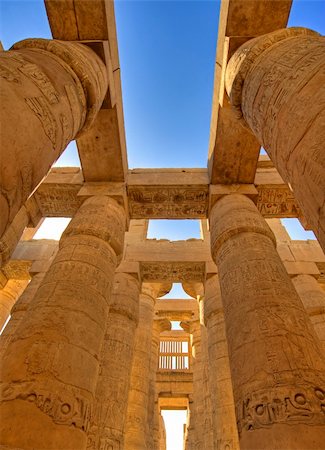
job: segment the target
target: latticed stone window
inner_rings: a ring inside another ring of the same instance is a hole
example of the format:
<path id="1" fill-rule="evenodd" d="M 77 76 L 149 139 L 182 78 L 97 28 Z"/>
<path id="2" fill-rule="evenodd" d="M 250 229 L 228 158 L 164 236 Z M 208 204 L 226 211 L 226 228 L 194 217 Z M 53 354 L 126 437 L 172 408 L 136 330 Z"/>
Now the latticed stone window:
<path id="1" fill-rule="evenodd" d="M 189 339 L 188 337 L 176 338 L 161 338 L 160 342 L 159 357 L 159 370 L 176 370 L 180 371 L 189 370 L 190 364 L 190 350 Z"/>

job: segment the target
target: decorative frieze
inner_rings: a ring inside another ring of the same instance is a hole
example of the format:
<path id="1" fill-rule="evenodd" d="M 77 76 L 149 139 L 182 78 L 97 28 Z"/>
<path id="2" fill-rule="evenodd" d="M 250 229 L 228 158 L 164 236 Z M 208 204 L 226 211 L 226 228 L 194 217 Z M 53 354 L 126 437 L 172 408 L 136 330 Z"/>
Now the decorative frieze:
<path id="1" fill-rule="evenodd" d="M 142 281 L 148 282 L 179 281 L 181 282 L 186 281 L 204 281 L 205 275 L 205 262 L 199 262 L 194 263 L 190 262 L 171 262 L 167 263 L 163 262 L 142 262 L 140 265 L 140 270 Z"/>

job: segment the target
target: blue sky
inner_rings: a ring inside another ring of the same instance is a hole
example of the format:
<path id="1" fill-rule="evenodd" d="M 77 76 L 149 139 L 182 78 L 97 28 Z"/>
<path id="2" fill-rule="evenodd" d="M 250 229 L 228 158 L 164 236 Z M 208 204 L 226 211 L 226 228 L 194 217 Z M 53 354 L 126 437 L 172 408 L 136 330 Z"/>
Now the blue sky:
<path id="1" fill-rule="evenodd" d="M 125 122 L 129 167 L 206 167 L 207 159 L 216 43 L 218 29 L 219 1 L 154 1 L 132 1 L 116 0 L 115 7 L 121 68 Z M 40 37 L 51 38 L 43 0 L 0 0 L 0 38 L 6 50 L 16 41 L 29 37 Z M 306 26 L 325 34 L 325 0 L 294 0 L 288 26 Z M 197 224 L 187 221 L 173 231 L 168 231 L 164 223 L 158 221 L 151 226 L 152 236 L 174 239 L 193 237 L 197 237 Z M 56 164 L 62 166 L 80 165 L 75 144 L 71 143 Z M 302 238 L 301 234 L 292 236 Z"/>

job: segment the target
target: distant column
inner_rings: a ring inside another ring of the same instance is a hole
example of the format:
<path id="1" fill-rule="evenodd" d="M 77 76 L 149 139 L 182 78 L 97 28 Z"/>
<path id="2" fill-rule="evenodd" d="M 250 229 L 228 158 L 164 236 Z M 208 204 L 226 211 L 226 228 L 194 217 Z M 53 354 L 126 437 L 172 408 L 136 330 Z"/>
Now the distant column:
<path id="1" fill-rule="evenodd" d="M 24 316 L 31 302 L 35 295 L 40 284 L 44 277 L 45 273 L 39 273 L 34 275 L 28 285 L 27 285 L 18 299 L 12 307 L 10 313 L 11 316 L 9 321 L 0 337 L 0 355 L 1 359 L 5 352 L 7 347 L 12 339 L 13 339 L 18 328 L 21 323 Z"/>
<path id="2" fill-rule="evenodd" d="M 10 278 L 3 289 L 0 289 L 0 331 L 4 325 L 9 317 L 12 308 L 28 284 L 28 280 L 22 280 L 11 279 Z"/>
<path id="3" fill-rule="evenodd" d="M 157 297 L 163 295 L 163 291 L 160 283 L 143 283 L 140 298 L 139 324 L 136 333 L 134 354 L 131 375 L 130 390 L 129 392 L 127 418 L 125 432 L 125 449 L 140 450 L 152 450 L 147 448 L 148 418 L 148 409 L 150 378 L 150 366 L 152 335 L 152 331 L 154 316 L 154 307 Z M 165 292 L 170 291 L 169 285 Z"/>
<path id="4" fill-rule="evenodd" d="M 310 275 L 299 275 L 292 278 L 292 281 L 297 291 L 312 322 L 317 335 L 321 342 L 323 347 L 323 351 L 325 356 L 325 292 L 314 277 Z"/>
<path id="5" fill-rule="evenodd" d="M 263 450 L 279 448 L 284 449 L 315 450 L 323 447 L 325 440 L 325 361 L 322 355 L 320 342 L 316 335 L 311 322 L 276 250 L 275 237 L 252 201 L 243 195 L 233 194 L 221 198 L 211 208 L 210 219 L 212 257 L 217 263 L 224 311 L 237 421 L 241 450 Z"/>
<path id="6" fill-rule="evenodd" d="M 204 307 L 208 339 L 209 365 L 209 377 L 212 407 L 212 411 L 214 435 L 214 448 L 219 450 L 239 450 L 238 434 L 237 430 L 234 401 L 229 363 L 228 348 L 225 330 L 224 316 L 222 307 L 220 290 L 218 276 L 214 275 L 207 279 L 205 285 L 205 292 Z"/>
<path id="7" fill-rule="evenodd" d="M 0 93 L 1 97 L 0 120 L 2 125 L 0 137 L 0 238 L 28 197 L 41 181 L 55 161 L 70 142 L 91 126 L 102 104 L 108 85 L 105 65 L 97 55 L 87 46 L 77 43 L 41 39 L 27 39 L 15 44 L 10 51 L 0 53 Z"/>
<path id="8" fill-rule="evenodd" d="M 117 273 L 114 278 L 114 284 L 104 339 L 100 357 L 100 367 L 96 390 L 94 414 L 89 433 L 87 446 L 88 450 L 115 449 L 124 449 L 124 431 L 127 409 L 135 334 L 139 316 L 139 299 L 140 285 L 137 274 Z"/>
<path id="9" fill-rule="evenodd" d="M 113 199 L 102 195 L 85 200 L 61 237 L 58 252 L 40 285 L 15 335 L 9 344 L 3 358 L 1 374 L 0 432 L 2 444 L 14 448 L 55 450 L 60 449 L 73 450 L 86 448 L 87 436 L 93 411 L 93 404 L 99 368 L 98 360 L 104 336 L 114 274 L 119 259 L 122 254 L 126 219 L 124 209 Z"/>
<path id="10" fill-rule="evenodd" d="M 303 28 L 290 28 L 280 30 L 252 39 L 239 48 L 229 61 L 226 73 L 226 87 L 231 103 L 238 113 L 238 117 L 244 119 L 268 153 L 275 166 L 284 180 L 289 183 L 306 220 L 316 234 L 323 249 L 325 252 L 325 154 L 324 150 L 325 132 L 325 88 L 325 39 L 316 32 Z"/>
<path id="11" fill-rule="evenodd" d="M 159 413 L 160 429 L 160 441 L 159 450 L 166 450 L 166 432 L 164 420 L 162 415 L 160 414 Z"/>
<path id="12" fill-rule="evenodd" d="M 150 369 L 150 385 L 149 390 L 148 413 L 148 417 L 149 429 L 147 445 L 149 450 L 159 450 L 160 442 L 160 413 L 156 388 L 156 375 L 158 368 L 158 362 L 160 339 L 160 332 L 171 330 L 171 322 L 167 319 L 155 319 L 153 322 Z"/>

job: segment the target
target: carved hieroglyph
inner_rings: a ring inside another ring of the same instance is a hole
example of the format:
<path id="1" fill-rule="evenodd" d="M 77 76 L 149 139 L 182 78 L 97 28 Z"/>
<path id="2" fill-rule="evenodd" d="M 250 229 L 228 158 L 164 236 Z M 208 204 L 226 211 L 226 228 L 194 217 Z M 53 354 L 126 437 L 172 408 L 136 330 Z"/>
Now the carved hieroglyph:
<path id="1" fill-rule="evenodd" d="M 114 284 L 104 339 L 100 357 L 100 367 L 96 390 L 96 396 L 93 416 L 88 436 L 87 450 L 98 450 L 107 449 L 120 450 L 124 448 L 124 430 L 126 418 L 131 371 L 133 355 L 135 334 L 139 315 L 139 299 L 140 285 L 137 277 L 126 273 L 115 273 Z"/>
<path id="2" fill-rule="evenodd" d="M 322 247 L 325 251 L 325 154 L 324 150 L 325 130 L 324 124 L 325 120 L 325 38 L 310 30 L 302 28 L 292 28 L 279 30 L 251 40 L 238 49 L 229 61 L 226 74 L 226 88 L 233 106 L 237 112 L 239 118 L 243 117 L 269 155 L 282 178 L 292 186 L 297 202 L 304 216 L 317 236 Z"/>
<path id="3" fill-rule="evenodd" d="M 87 435 L 93 414 L 93 403 L 99 367 L 98 360 L 104 336 L 114 273 L 123 250 L 125 222 L 125 212 L 116 202 L 107 196 L 87 198 L 62 235 L 58 252 L 29 306 L 24 318 L 4 355 L 1 375 L 0 432 L 2 444 L 25 449 L 27 441 L 30 448 L 64 449 L 69 450 L 86 448 Z M 13 434 L 12 429 L 21 431 Z"/>
<path id="4" fill-rule="evenodd" d="M 241 450 L 285 448 L 304 450 L 320 449 L 325 441 L 325 361 L 321 351 L 321 345 L 300 299 L 275 248 L 275 237 L 251 200 L 241 195 L 230 195 L 222 198 L 213 206 L 210 219 L 212 255 L 218 266 L 221 292 L 224 310 L 237 420 Z"/>
<path id="5" fill-rule="evenodd" d="M 205 263 L 198 262 L 194 263 L 190 262 L 174 262 L 166 263 L 156 261 L 158 262 L 141 262 L 140 267 L 141 277 L 144 282 L 149 282 L 184 281 L 203 281 L 205 274 Z"/>
<path id="6" fill-rule="evenodd" d="M 14 45 L 11 51 L 0 53 L 1 120 L 2 126 L 0 145 L 2 154 L 0 158 L 1 189 L 0 202 L 0 237 L 18 211 L 71 140 L 91 126 L 101 105 L 107 89 L 107 76 L 105 66 L 98 56 L 87 47 L 77 43 L 54 41 L 43 39 L 27 39 Z"/>
<path id="7" fill-rule="evenodd" d="M 182 187 L 176 186 L 128 186 L 129 207 L 132 218 L 139 219 L 148 217 L 157 218 L 167 218 L 172 219 L 193 217 L 191 218 L 205 218 L 208 204 L 208 185 L 204 185 L 195 187 L 187 186 Z"/>

